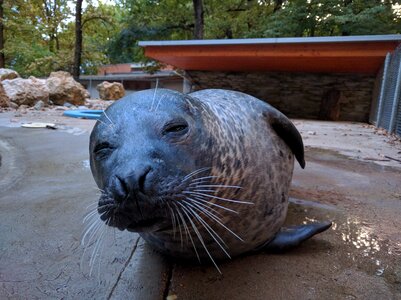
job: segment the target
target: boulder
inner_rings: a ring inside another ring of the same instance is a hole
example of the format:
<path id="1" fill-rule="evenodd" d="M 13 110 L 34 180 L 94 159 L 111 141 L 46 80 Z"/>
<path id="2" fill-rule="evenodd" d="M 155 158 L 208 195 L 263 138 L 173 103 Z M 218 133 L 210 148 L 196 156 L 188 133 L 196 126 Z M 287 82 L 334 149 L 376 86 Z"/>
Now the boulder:
<path id="1" fill-rule="evenodd" d="M 32 106 L 40 100 L 47 104 L 49 97 L 49 91 L 46 84 L 46 80 L 40 79 L 33 77 L 26 79 L 18 78 L 10 80 L 6 80 L 2 81 L 3 86 L 6 93 L 10 101 L 18 105 L 25 105 Z"/>
<path id="2" fill-rule="evenodd" d="M 18 73 L 12 69 L 0 68 L 0 79 L 1 81 L 9 79 L 8 80 L 14 79 L 20 77 Z"/>
<path id="3" fill-rule="evenodd" d="M 2 83 L 0 81 L 0 107 L 8 107 L 10 106 L 10 102 L 8 97 L 5 91 Z"/>
<path id="4" fill-rule="evenodd" d="M 47 86 L 49 90 L 50 96 L 50 100 L 56 105 L 63 105 L 66 101 L 74 105 L 82 105 L 85 103 L 85 99 L 90 97 L 89 92 L 67 72 L 61 71 L 56 72 L 52 72 L 47 80 Z"/>
<path id="5" fill-rule="evenodd" d="M 99 93 L 99 98 L 105 100 L 116 100 L 121 98 L 125 95 L 125 91 L 123 86 L 121 83 L 115 82 L 110 83 L 110 82 L 105 81 L 95 87 Z"/>

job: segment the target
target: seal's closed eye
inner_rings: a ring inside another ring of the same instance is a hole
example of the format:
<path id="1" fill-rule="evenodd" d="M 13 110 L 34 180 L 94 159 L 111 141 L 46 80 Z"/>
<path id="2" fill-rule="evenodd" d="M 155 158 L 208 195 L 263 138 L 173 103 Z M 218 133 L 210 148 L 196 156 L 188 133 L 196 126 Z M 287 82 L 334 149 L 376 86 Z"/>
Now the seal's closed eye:
<path id="1" fill-rule="evenodd" d="M 100 160 L 105 158 L 112 152 L 114 148 L 110 143 L 106 142 L 100 142 L 102 143 L 98 143 L 94 148 L 93 153 L 95 154 L 95 158 L 96 160 Z"/>
<path id="2" fill-rule="evenodd" d="M 171 135 L 169 134 L 176 135 L 183 135 L 187 133 L 188 131 L 188 123 L 184 120 L 175 120 L 170 122 L 165 125 L 163 131 L 163 135 Z"/>

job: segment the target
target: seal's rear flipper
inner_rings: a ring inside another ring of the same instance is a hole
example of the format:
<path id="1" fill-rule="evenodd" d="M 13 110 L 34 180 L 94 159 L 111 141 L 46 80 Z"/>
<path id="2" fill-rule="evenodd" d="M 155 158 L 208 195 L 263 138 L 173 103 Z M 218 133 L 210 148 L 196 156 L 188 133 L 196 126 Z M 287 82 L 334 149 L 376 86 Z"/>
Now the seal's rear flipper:
<path id="1" fill-rule="evenodd" d="M 297 246 L 306 240 L 310 238 L 316 234 L 320 233 L 330 228 L 332 224 L 331 222 L 324 222 L 320 223 L 312 223 L 304 225 L 295 226 L 287 228 L 283 228 L 275 237 L 275 238 L 265 245 L 260 248 L 260 250 L 272 252 L 280 252 L 285 251 Z"/>

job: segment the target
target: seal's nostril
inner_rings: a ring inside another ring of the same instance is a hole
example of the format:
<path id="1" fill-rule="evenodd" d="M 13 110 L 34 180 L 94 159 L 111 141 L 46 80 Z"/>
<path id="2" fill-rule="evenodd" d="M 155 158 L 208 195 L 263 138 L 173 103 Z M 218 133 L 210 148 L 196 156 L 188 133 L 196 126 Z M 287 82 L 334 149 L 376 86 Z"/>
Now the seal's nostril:
<path id="1" fill-rule="evenodd" d="M 151 167 L 149 167 L 145 169 L 143 173 L 139 176 L 138 181 L 138 187 L 140 192 L 144 194 L 146 194 L 146 190 L 145 192 L 146 186 L 145 188 L 146 178 L 147 176 L 151 170 Z"/>
<path id="2" fill-rule="evenodd" d="M 130 192 L 129 186 L 128 185 L 126 181 L 122 178 L 116 175 L 116 186 L 118 194 L 122 199 L 126 198 L 126 197 Z"/>

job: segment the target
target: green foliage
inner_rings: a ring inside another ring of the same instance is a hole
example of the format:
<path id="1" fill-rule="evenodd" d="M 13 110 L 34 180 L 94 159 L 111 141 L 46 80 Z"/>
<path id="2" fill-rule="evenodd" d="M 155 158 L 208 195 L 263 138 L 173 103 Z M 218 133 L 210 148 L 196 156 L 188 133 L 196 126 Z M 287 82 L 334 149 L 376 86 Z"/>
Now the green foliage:
<path id="1" fill-rule="evenodd" d="M 210 39 L 310 36 L 363 35 L 401 33 L 401 13 L 393 11 L 393 5 L 401 3 L 401 1 L 386 0 L 226 0 L 204 0 L 204 37 Z M 99 1 L 87 0 L 83 13 L 83 46 L 81 74 L 94 74 L 100 64 L 148 61 L 143 54 L 142 48 L 138 47 L 138 40 L 169 40 L 192 39 L 194 28 L 194 9 L 192 0 L 116 0 L 114 5 L 106 5 Z M 51 71 L 60 70 L 71 71 L 73 60 L 75 27 L 74 10 L 75 0 L 4 0 L 5 52 L 7 66 L 16 70 L 23 76 L 47 76 Z"/>
<path id="2" fill-rule="evenodd" d="M 101 4 L 97 6 L 89 6 L 84 13 L 83 18 L 83 52 L 81 68 L 81 73 L 86 74 L 96 74 L 98 66 L 110 63 L 110 61 L 106 53 L 108 45 L 113 38 L 115 36 L 123 29 L 122 24 L 122 20 L 124 17 L 124 13 L 120 7 Z"/>
<path id="3" fill-rule="evenodd" d="M 138 0 L 136 1 L 126 1 L 125 8 L 129 13 L 124 18 L 125 27 L 110 41 L 107 53 L 111 62 L 115 63 L 119 62 L 146 61 L 141 48 L 137 46 L 139 40 L 188 39 L 192 38 L 192 33 L 194 25 L 192 6 L 192 2 L 187 0 L 166 0 L 162 1 L 152 0 Z"/>
<path id="4" fill-rule="evenodd" d="M 59 70 L 72 71 L 75 29 L 74 18 L 74 1 L 58 0 L 4 0 L 5 43 L 6 66 L 16 70 L 23 76 L 48 76 L 50 72 Z M 98 66 L 109 63 L 109 60 L 105 53 L 111 38 L 122 30 L 122 10 L 119 6 L 99 4 L 95 6 L 89 3 L 86 7 L 82 18 L 83 22 L 84 42 L 82 64 L 82 73 L 95 74 Z"/>
<path id="5" fill-rule="evenodd" d="M 285 2 L 283 8 L 273 14 L 266 17 L 264 23 L 256 33 L 258 35 L 264 37 L 303 36 L 318 36 L 351 35 L 389 34 L 400 32 L 397 29 L 397 15 L 392 11 L 392 1 L 385 2 L 370 0 L 366 1 L 356 0 L 329 0 L 323 1 L 309 0 L 294 0 Z"/>
<path id="6" fill-rule="evenodd" d="M 400 15 L 395 13 L 392 8 L 393 3 L 398 5 L 398 1 L 362 0 L 289 0 L 285 1 L 253 0 L 204 0 L 205 18 L 205 38 L 216 39 L 237 38 L 286 37 L 385 34 L 400 33 Z M 129 13 L 125 21 L 125 28 L 109 43 L 108 54 L 112 62 L 125 62 L 143 59 L 142 49 L 137 46 L 138 40 L 158 40 L 191 39 L 194 21 L 192 1 L 188 0 L 125 0 L 125 7 Z"/>
<path id="7" fill-rule="evenodd" d="M 259 1 L 255 0 L 245 1 L 237 0 L 223 1 L 214 0 L 205 2 L 205 10 L 206 14 L 205 21 L 205 26 L 206 38 L 216 38 L 220 39 L 231 38 L 243 38 L 251 36 L 251 32 L 256 31 L 260 26 L 264 18 L 272 13 L 274 4 L 269 1 Z"/>

